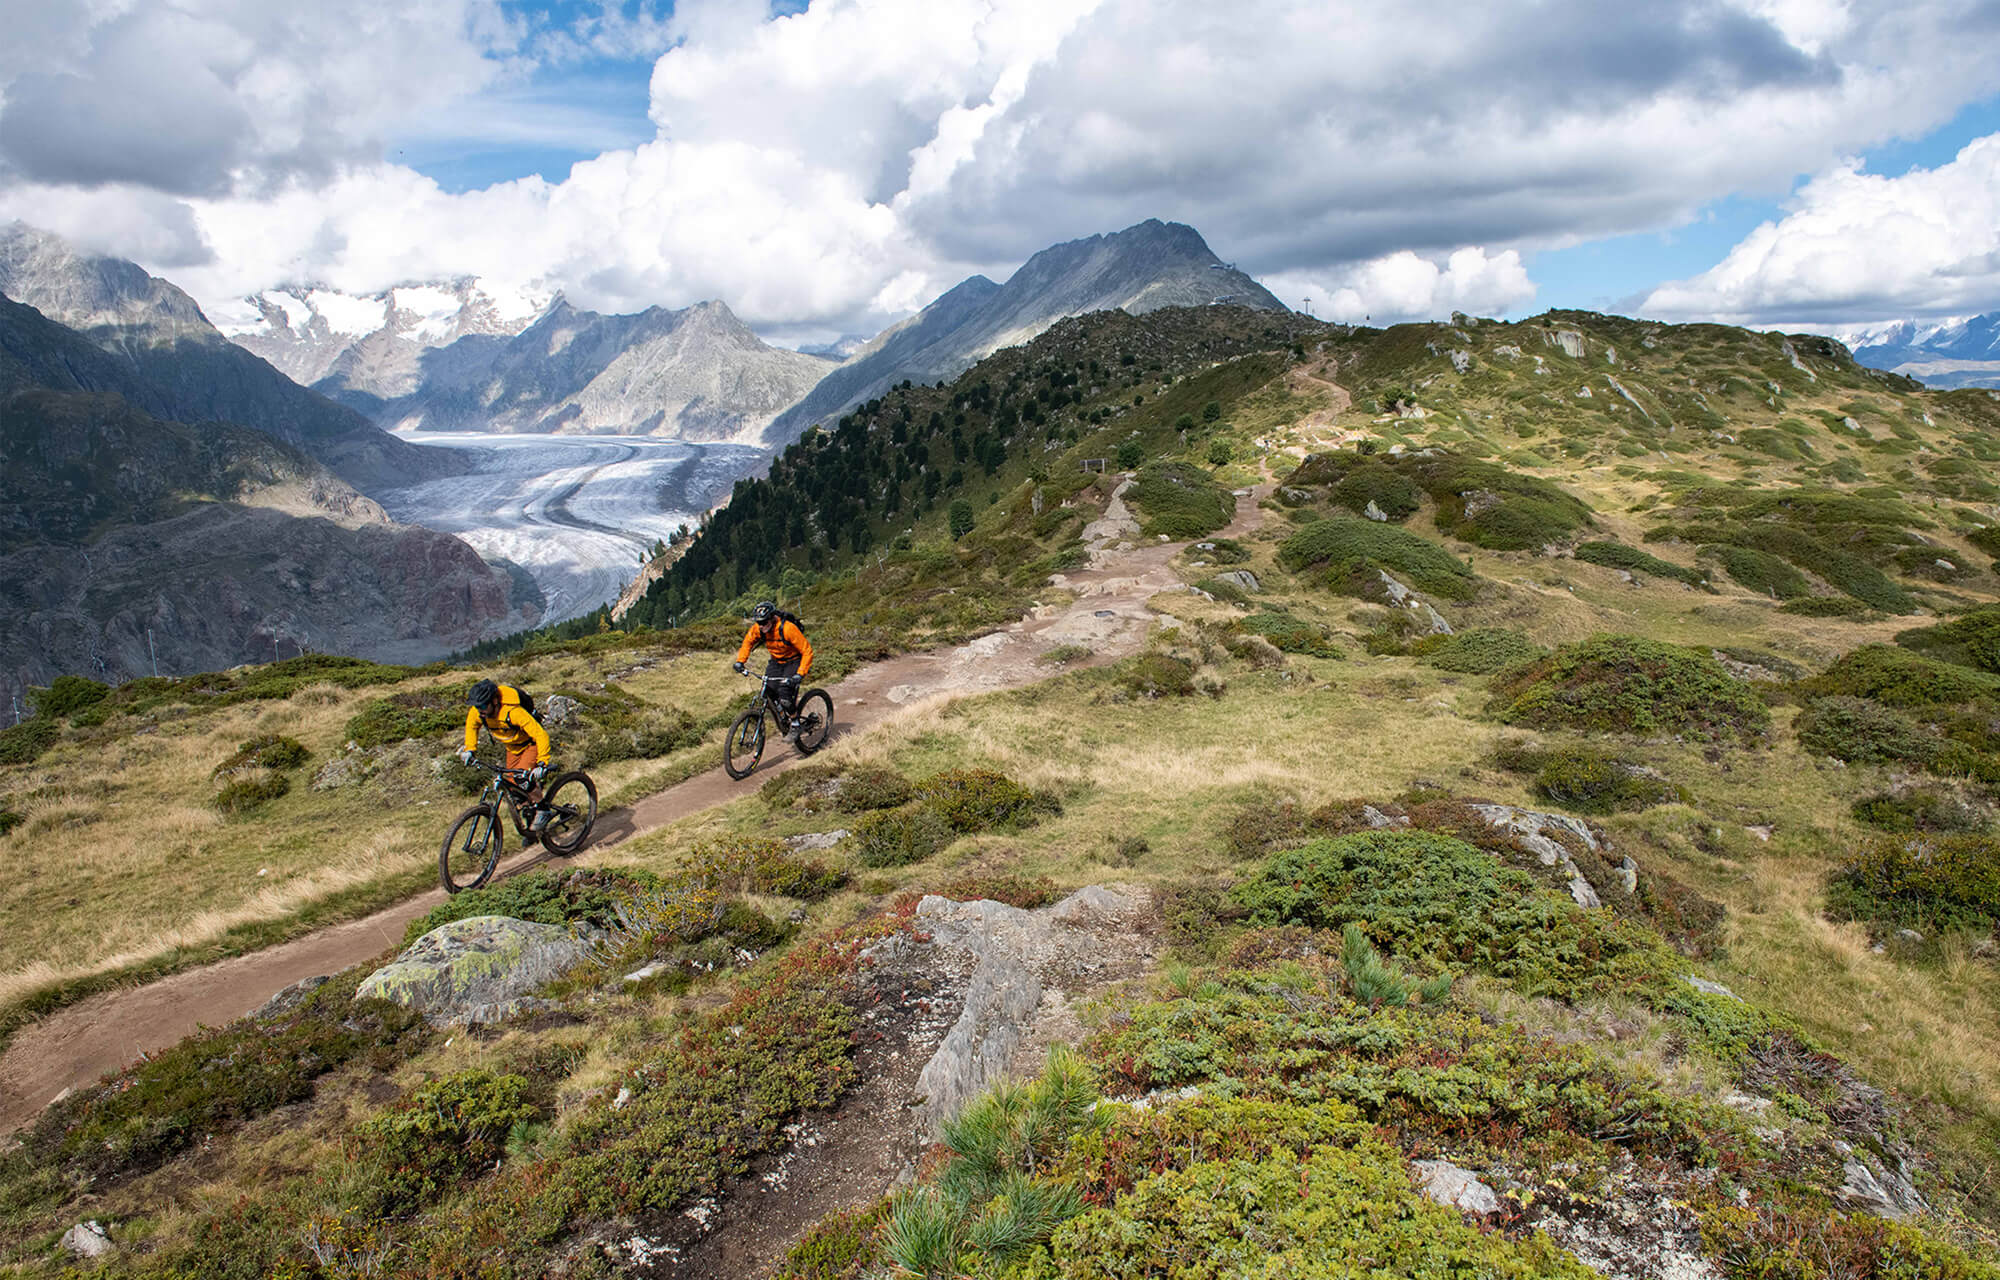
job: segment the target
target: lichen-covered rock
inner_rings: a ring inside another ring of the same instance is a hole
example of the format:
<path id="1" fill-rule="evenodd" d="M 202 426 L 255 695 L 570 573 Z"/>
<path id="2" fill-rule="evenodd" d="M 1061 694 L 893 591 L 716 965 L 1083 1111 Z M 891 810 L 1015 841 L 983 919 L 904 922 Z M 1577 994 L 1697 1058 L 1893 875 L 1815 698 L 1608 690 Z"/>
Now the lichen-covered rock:
<path id="1" fill-rule="evenodd" d="M 1497 1213 L 1501 1207 L 1497 1194 L 1473 1173 L 1444 1160 L 1420 1160 L 1412 1163 L 1423 1193 L 1435 1203 L 1477 1215 Z"/>
<path id="2" fill-rule="evenodd" d="M 386 999 L 418 1010 L 433 1025 L 456 1025 L 496 1022 L 537 1005 L 531 994 L 591 956 L 592 943 L 558 927 L 497 916 L 477 916 L 450 922 L 422 936 L 393 962 L 367 977 L 357 989 L 357 997 Z"/>
<path id="3" fill-rule="evenodd" d="M 72 1256 L 79 1259 L 98 1259 L 115 1252 L 116 1247 L 99 1221 L 91 1220 L 73 1225 L 61 1238 L 60 1245 Z"/>
<path id="4" fill-rule="evenodd" d="M 1558 841 L 1543 833 L 1544 829 L 1554 829 L 1576 837 L 1593 853 L 1602 853 L 1603 849 L 1596 835 L 1586 823 L 1568 816 L 1527 810 L 1500 804 L 1472 804 L 1471 808 L 1496 829 L 1510 833 L 1523 848 L 1535 854 L 1544 866 L 1561 868 L 1568 876 L 1568 888 L 1574 902 L 1587 909 L 1602 908 L 1602 900 L 1570 855 Z M 1636 864 L 1631 864 L 1633 886 L 1638 882 Z"/>

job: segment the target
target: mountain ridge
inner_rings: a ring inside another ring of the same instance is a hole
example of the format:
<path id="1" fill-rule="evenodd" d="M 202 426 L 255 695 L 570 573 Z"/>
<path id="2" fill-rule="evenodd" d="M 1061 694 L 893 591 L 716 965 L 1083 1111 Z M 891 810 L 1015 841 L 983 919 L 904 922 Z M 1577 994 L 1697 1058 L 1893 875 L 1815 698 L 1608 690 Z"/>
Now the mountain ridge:
<path id="1" fill-rule="evenodd" d="M 952 378 L 994 350 L 1028 341 L 1059 320 L 1101 309 L 1140 314 L 1165 307 L 1228 302 L 1260 309 L 1286 310 L 1281 302 L 1251 278 L 1219 260 L 1193 227 L 1151 219 L 1121 230 L 1052 245 L 1033 255 L 1001 285 L 977 274 L 959 283 L 911 318 L 887 330 L 775 420 L 767 439 L 781 449 L 813 422 L 829 419 L 901 381 L 930 382 Z"/>

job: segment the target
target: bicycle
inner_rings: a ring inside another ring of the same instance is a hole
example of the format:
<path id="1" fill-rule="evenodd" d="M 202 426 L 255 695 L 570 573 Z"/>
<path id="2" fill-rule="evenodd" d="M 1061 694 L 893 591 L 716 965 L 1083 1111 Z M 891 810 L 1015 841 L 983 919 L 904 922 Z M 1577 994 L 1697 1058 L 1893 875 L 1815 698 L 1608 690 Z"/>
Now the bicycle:
<path id="1" fill-rule="evenodd" d="M 503 801 L 525 849 L 531 840 L 530 816 L 537 806 L 528 798 L 529 772 L 507 769 L 474 759 L 473 763 L 493 774 L 474 805 L 458 816 L 440 847 L 439 864 L 441 885 L 449 895 L 483 886 L 497 865 L 505 843 L 499 817 Z M 598 811 L 595 783 L 586 773 L 574 771 L 561 774 L 547 782 L 540 805 L 549 815 L 538 839 L 551 852 L 564 857 L 578 852 L 591 832 Z"/>
<path id="2" fill-rule="evenodd" d="M 748 709 L 733 724 L 725 743 L 724 768 L 732 779 L 743 779 L 754 769 L 759 761 L 766 741 L 765 719 L 767 715 L 782 734 L 796 724 L 800 730 L 794 742 L 801 756 L 810 755 L 823 745 L 830 731 L 833 716 L 830 696 L 823 689 L 815 687 L 800 694 L 795 703 L 796 713 L 789 725 L 783 719 L 772 697 L 772 687 L 785 683 L 789 677 L 757 676 L 745 671 L 747 677 L 762 680 L 762 686 Z"/>

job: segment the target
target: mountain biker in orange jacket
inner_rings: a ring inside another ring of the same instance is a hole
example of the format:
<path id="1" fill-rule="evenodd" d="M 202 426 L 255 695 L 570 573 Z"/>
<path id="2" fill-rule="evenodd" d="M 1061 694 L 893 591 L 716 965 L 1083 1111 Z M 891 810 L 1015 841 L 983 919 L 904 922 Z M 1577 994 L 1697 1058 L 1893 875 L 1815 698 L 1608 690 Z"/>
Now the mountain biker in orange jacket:
<path id="1" fill-rule="evenodd" d="M 780 714 L 789 724 L 786 740 L 796 742 L 801 727 L 792 716 L 799 686 L 810 671 L 814 654 L 810 642 L 798 623 L 781 617 L 775 603 L 764 601 L 755 605 L 750 614 L 751 624 L 743 640 L 733 667 L 738 673 L 744 673 L 753 648 L 761 643 L 769 656 L 765 677 L 784 681 L 773 688 L 773 696 Z"/>
<path id="2" fill-rule="evenodd" d="M 552 743 L 545 729 L 523 705 L 519 689 L 483 678 L 470 689 L 463 747 L 458 753 L 460 761 L 469 764 L 477 747 L 479 729 L 483 726 L 505 750 L 505 769 L 528 772 L 529 800 L 537 805 L 530 831 L 538 835 L 548 822 L 548 810 L 541 808 L 542 782 L 548 771 Z"/>

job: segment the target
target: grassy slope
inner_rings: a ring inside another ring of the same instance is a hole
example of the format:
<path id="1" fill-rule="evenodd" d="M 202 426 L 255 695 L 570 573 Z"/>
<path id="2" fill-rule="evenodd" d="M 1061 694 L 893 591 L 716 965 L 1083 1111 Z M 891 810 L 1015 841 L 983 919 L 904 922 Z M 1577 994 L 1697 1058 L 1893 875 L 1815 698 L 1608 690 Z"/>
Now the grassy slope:
<path id="1" fill-rule="evenodd" d="M 984 875 L 1046 876 L 1065 887 L 1113 878 L 1168 887 L 1235 879 L 1253 863 L 1227 852 L 1236 818 L 1357 796 L 1387 801 L 1415 784 L 1533 804 L 1526 780 L 1491 763 L 1495 745 L 1530 736 L 1485 718 L 1487 677 L 1442 674 L 1409 657 L 1363 653 L 1389 614 L 1278 564 L 1276 546 L 1301 521 L 1333 510 L 1321 496 L 1273 514 L 1246 563 L 1280 606 L 1331 631 L 1345 660 L 1290 656 L 1282 669 L 1222 652 L 1198 628 L 1225 628 L 1245 611 L 1185 596 L 1159 601 L 1184 623 L 1174 647 L 1224 689 L 1218 697 L 1132 699 L 1114 671 L 1068 674 L 1029 691 L 917 708 L 828 754 L 830 764 L 891 766 L 911 776 L 973 762 L 1062 795 L 1063 813 L 1018 831 L 969 835 L 926 864 L 858 874 L 854 887 L 809 911 L 816 930 L 862 918 L 895 892 Z M 1906 580 L 1937 605 L 1994 598 L 2000 585 L 1962 540 L 1982 495 L 1938 460 L 1984 455 L 1996 415 L 1978 398 L 1917 393 L 1799 345 L 1803 372 L 1766 336 L 1559 316 L 1546 325 L 1425 326 L 1327 337 L 1356 405 L 1338 429 L 1412 447 L 1438 443 L 1557 481 L 1594 508 L 1597 536 L 1640 545 L 1653 511 L 1696 476 L 1723 483 L 1892 486 L 1935 522 L 1928 533 L 1978 567 L 1948 585 Z M 28 822 L 9 837 L 30 889 L 6 907 L 11 993 L 158 955 L 162 944 L 210 945 L 244 920 L 280 930 L 302 907 L 426 878 L 430 841 L 455 801 L 432 793 L 293 793 L 251 819 L 217 820 L 199 806 L 211 765 L 254 732 L 285 731 L 325 758 L 352 708 L 382 691 L 319 689 L 280 702 L 106 724 L 6 777 Z M 1994 1231 L 1994 1191 L 1964 1169 L 2000 1135 L 2000 983 L 1957 939 L 1929 958 L 1873 952 L 1865 928 L 1822 918 L 1823 879 L 1865 835 L 1846 810 L 1890 781 L 1884 767 L 1838 767 L 1799 751 L 1782 704 L 1766 745 L 1718 751 L 1671 742 L 1613 741 L 1621 759 L 1658 768 L 1688 801 L 1600 819 L 1619 851 L 1724 903 L 1726 950 L 1702 967 L 1911 1101 L 1955 1186 L 1933 1186 L 1934 1199 L 1967 1207 L 1973 1233 Z M 1879 615 L 1857 621 L 1793 616 L 1716 574 L 1716 593 L 1532 552 L 1490 552 L 1440 537 L 1430 504 L 1404 526 L 1469 559 L 1483 586 L 1470 603 L 1437 602 L 1456 625 L 1510 626 L 1549 646 L 1608 630 L 1761 654 L 1811 670 L 1913 623 Z M 302 1172 L 335 1160 L 356 1120 L 383 1107 L 376 1069 L 353 1067 L 328 1076 L 303 1112 L 254 1121 L 195 1169 L 169 1169 L 112 1187 L 93 1207 L 175 1247 L 270 1166 Z M 914 527 L 919 550 L 844 574 L 829 564 L 806 599 L 808 616 L 868 626 L 884 611 L 944 635 L 979 621 L 941 587 L 969 587 L 1004 605 L 1031 590 L 997 554 L 1029 519 L 1025 472 L 953 557 L 927 523 Z M 690 1005 L 667 992 L 625 993 L 614 981 L 582 1025 L 429 1048 L 392 1071 L 395 1086 L 571 1045 L 552 1104 L 562 1114 L 654 1049 Z M 1166 406 L 1140 432 L 1151 457 L 1178 453 L 1177 415 L 1222 400 L 1222 422 L 1191 435 L 1184 457 L 1200 465 L 1214 437 L 1236 444 L 1224 484 L 1290 470 L 1286 448 L 1311 446 L 1292 425 L 1324 402 L 1265 383 L 1231 389 L 1197 374 L 1186 389 L 1147 387 Z M 598 652 L 552 653 L 518 664 L 532 688 L 602 678 L 706 720 L 735 693 L 707 653 L 628 671 L 653 651 L 643 635 Z M 673 874 L 700 839 L 850 826 L 843 815 L 777 810 L 751 797 L 625 844 L 615 861 Z M 1628 1009 L 1563 1009 L 1474 982 L 1457 997 L 1529 1026 L 1586 1036 L 1593 1019 L 1649 1020 Z M 1681 1089 L 1714 1095 L 1727 1081 L 1677 1055 L 1659 1026 L 1604 1051 Z M 677 758 L 600 769 L 605 791 L 635 796 L 678 774 Z M 8 1248 L 38 1249 L 74 1214 L 42 1206 L 8 1234 Z M 1760 427 L 1812 444 L 1789 459 L 1739 443 Z M 1375 396 L 1409 388 L 1427 417 L 1377 418 Z M 1130 425 L 1081 436 L 1073 452 L 1110 451 Z M 1543 329 L 1581 334 L 1585 358 L 1571 359 Z M 1693 548 L 1653 542 L 1648 552 L 1693 564 Z M 1452 349 L 1475 354 L 1467 374 L 1453 371 Z M 752 896 L 778 916 L 794 904 Z"/>

